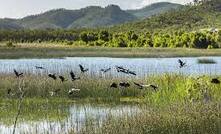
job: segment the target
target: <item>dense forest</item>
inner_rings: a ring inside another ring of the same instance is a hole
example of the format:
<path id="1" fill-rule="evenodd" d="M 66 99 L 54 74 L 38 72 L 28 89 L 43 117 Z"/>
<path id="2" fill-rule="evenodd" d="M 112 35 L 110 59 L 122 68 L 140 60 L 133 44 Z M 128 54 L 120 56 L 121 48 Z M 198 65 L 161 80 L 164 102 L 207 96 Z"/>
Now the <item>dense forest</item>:
<path id="1" fill-rule="evenodd" d="M 218 20 L 221 19 L 221 2 L 218 0 L 207 0 L 199 1 L 195 0 L 195 2 L 187 5 L 181 8 L 172 10 L 169 11 L 138 22 L 129 23 L 109 28 L 86 29 L 64 30 L 59 29 L 33 30 L 0 30 L 0 41 L 5 42 L 12 42 L 8 44 L 20 42 L 24 43 L 25 42 L 31 43 L 34 42 L 47 42 L 62 43 L 66 45 L 74 45 L 97 46 L 120 47 L 169 47 L 204 48 L 221 48 L 221 32 L 219 32 L 219 25 Z"/>

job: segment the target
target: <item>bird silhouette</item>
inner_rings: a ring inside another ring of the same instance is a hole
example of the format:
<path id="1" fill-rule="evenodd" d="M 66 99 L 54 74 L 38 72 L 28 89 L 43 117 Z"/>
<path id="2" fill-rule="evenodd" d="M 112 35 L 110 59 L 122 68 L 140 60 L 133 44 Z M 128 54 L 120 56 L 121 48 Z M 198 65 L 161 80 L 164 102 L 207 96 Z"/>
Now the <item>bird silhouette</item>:
<path id="1" fill-rule="evenodd" d="M 80 89 L 73 88 L 69 90 L 68 93 L 70 95 L 74 94 L 76 92 L 80 92 Z"/>
<path id="2" fill-rule="evenodd" d="M 118 84 L 114 82 L 109 86 L 112 88 L 118 88 Z"/>
<path id="3" fill-rule="evenodd" d="M 119 85 L 121 87 L 126 87 L 124 88 L 130 87 L 130 84 L 127 82 L 120 82 Z"/>
<path id="4" fill-rule="evenodd" d="M 211 83 L 216 84 L 220 84 L 220 80 L 217 78 L 213 78 L 211 81 Z"/>
<path id="5" fill-rule="evenodd" d="M 145 88 L 143 87 L 145 86 L 138 83 L 134 82 L 133 83 L 141 89 Z"/>
<path id="6" fill-rule="evenodd" d="M 178 59 L 179 67 L 182 68 L 186 66 L 186 62 L 185 62 L 180 59 Z"/>
<path id="7" fill-rule="evenodd" d="M 18 78 L 24 75 L 22 74 L 24 73 L 21 73 L 17 72 L 14 68 L 14 73 L 16 76 Z"/>
<path id="8" fill-rule="evenodd" d="M 131 71 L 128 70 L 128 73 L 132 75 L 136 75 L 135 76 L 137 75 L 135 72 Z"/>
<path id="9" fill-rule="evenodd" d="M 76 77 L 74 73 L 73 72 L 72 70 L 70 73 L 70 74 L 72 81 L 79 80 L 80 78 L 81 77 Z"/>
<path id="10" fill-rule="evenodd" d="M 118 66 L 116 66 L 117 72 L 121 72 L 127 74 L 135 75 L 136 77 L 137 74 L 135 72 L 131 71 L 128 69 Z"/>
<path id="11" fill-rule="evenodd" d="M 82 73 L 84 73 L 88 71 L 90 69 L 85 69 L 80 63 L 79 65 L 80 69 Z"/>
<path id="12" fill-rule="evenodd" d="M 10 95 L 12 90 L 10 87 L 7 91 L 7 94 Z"/>
<path id="13" fill-rule="evenodd" d="M 36 66 L 34 67 L 37 69 L 44 70 L 45 68 L 44 67 Z"/>
<path id="14" fill-rule="evenodd" d="M 112 69 L 110 68 L 106 68 L 108 69 L 101 69 L 100 71 L 104 73 L 106 73 Z"/>
<path id="15" fill-rule="evenodd" d="M 60 74 L 59 78 L 61 81 L 62 82 L 66 81 L 66 79 L 62 76 Z"/>
<path id="16" fill-rule="evenodd" d="M 55 74 L 48 74 L 48 78 L 49 77 L 53 79 L 56 80 L 57 78 Z"/>
<path id="17" fill-rule="evenodd" d="M 155 90 L 153 91 L 157 91 L 158 87 L 158 86 L 151 84 L 149 85 L 147 85 Z"/>

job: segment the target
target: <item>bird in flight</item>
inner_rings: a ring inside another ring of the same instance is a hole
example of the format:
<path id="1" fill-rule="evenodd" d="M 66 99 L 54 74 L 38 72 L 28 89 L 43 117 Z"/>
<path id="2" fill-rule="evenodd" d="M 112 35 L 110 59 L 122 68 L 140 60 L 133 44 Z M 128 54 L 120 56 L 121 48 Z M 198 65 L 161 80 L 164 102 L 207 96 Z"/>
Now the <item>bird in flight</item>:
<path id="1" fill-rule="evenodd" d="M 19 73 L 18 71 L 14 69 L 14 73 L 16 76 L 18 78 L 24 75 L 22 74 L 24 73 Z"/>
<path id="2" fill-rule="evenodd" d="M 82 73 L 84 73 L 88 71 L 90 69 L 87 68 L 86 70 L 80 63 L 79 66 Z"/>
<path id="3" fill-rule="evenodd" d="M 70 73 L 70 74 L 72 81 L 79 80 L 80 78 L 81 77 L 76 77 L 76 76 L 73 72 L 72 70 Z"/>
<path id="4" fill-rule="evenodd" d="M 110 71 L 111 69 L 112 68 L 109 68 L 105 69 L 101 69 L 100 71 L 104 73 L 106 73 Z"/>
<path id="5" fill-rule="evenodd" d="M 179 67 L 182 68 L 186 66 L 186 62 L 185 62 L 180 59 L 178 59 Z"/>
<path id="6" fill-rule="evenodd" d="M 36 66 L 34 67 L 37 69 L 44 70 L 45 68 L 44 67 Z"/>
<path id="7" fill-rule="evenodd" d="M 49 77 L 53 79 L 56 80 L 57 78 L 55 74 L 48 74 L 48 78 Z"/>

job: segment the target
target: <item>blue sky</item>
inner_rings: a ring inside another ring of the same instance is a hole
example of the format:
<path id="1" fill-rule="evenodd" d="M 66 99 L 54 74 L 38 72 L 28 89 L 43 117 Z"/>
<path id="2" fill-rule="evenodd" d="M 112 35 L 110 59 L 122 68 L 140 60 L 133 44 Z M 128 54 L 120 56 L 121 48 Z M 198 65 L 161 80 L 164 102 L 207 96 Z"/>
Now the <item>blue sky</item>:
<path id="1" fill-rule="evenodd" d="M 118 5 L 123 9 L 136 9 L 156 2 L 167 1 L 176 3 L 185 4 L 190 2 L 193 0 L 0 0 L 1 1 L 2 1 L 0 5 L 0 18 L 6 18 L 4 17 L 11 18 L 20 18 L 28 15 L 37 14 L 44 12 L 51 9 L 63 8 L 72 9 L 79 9 L 87 6 L 94 5 L 102 6 L 102 7 L 106 6 L 110 4 L 114 4 Z"/>

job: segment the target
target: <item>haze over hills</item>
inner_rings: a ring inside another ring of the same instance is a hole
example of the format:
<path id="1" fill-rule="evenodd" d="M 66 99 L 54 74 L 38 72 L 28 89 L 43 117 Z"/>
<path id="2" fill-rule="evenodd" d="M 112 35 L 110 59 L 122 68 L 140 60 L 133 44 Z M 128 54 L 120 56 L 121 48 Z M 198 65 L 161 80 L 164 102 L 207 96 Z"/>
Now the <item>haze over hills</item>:
<path id="1" fill-rule="evenodd" d="M 175 9 L 183 6 L 181 5 L 172 3 L 164 2 L 159 2 L 161 3 L 156 3 L 145 7 L 141 9 L 133 10 L 122 10 L 119 6 L 115 5 L 110 5 L 104 8 L 97 6 L 92 6 L 84 8 L 77 10 L 73 10 L 61 9 L 51 10 L 47 12 L 41 14 L 29 16 L 25 17 L 21 19 L 0 19 L 0 29 L 60 29 L 83 28 L 92 28 L 110 26 L 116 25 L 139 20 L 145 18 L 173 9 Z"/>

